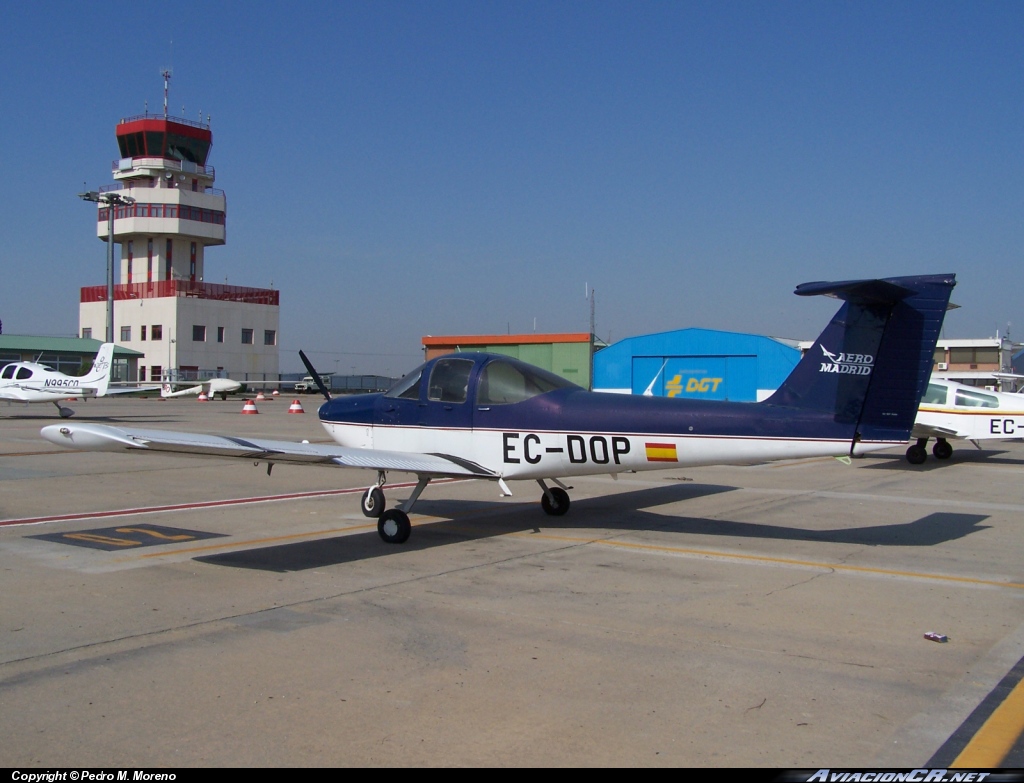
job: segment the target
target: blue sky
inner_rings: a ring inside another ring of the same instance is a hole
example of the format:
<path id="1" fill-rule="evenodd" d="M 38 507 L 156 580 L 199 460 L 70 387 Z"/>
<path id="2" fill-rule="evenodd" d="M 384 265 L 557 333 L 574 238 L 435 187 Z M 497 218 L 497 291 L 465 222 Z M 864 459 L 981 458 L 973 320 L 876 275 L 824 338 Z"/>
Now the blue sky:
<path id="1" fill-rule="evenodd" d="M 94 237 L 95 211 L 75 194 L 110 182 L 117 119 L 162 106 L 161 67 L 172 65 L 171 114 L 212 117 L 217 184 L 228 197 L 228 243 L 207 253 L 206 281 L 281 289 L 281 370 L 299 370 L 299 347 L 327 370 L 400 373 L 418 362 L 423 334 L 587 331 L 586 285 L 596 289 L 596 333 L 605 340 L 692 326 L 811 339 L 835 309 L 832 300 L 807 300 L 791 295 L 801 281 L 941 272 L 959 274 L 945 337 L 1024 335 L 1016 286 L 1024 279 L 1024 2 L 472 2 L 192 3 L 165 4 L 8 3 L 0 27 L 0 137 L 6 152 L 0 165 L 9 198 L 0 214 L 4 283 L 0 290 L 0 319 L 7 334 L 75 334 L 79 288 L 104 282 L 105 246 Z"/>

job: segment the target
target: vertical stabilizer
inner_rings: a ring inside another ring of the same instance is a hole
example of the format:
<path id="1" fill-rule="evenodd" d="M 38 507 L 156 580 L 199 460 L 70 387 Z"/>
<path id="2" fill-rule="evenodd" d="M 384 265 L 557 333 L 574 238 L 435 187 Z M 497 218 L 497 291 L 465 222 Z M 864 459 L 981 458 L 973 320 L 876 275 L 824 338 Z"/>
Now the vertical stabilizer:
<path id="1" fill-rule="evenodd" d="M 82 385 L 95 389 L 95 396 L 99 397 L 107 395 L 112 368 L 114 343 L 106 343 L 101 345 L 94 360 L 92 368 L 89 373 L 82 381 Z"/>
<path id="2" fill-rule="evenodd" d="M 828 295 L 844 300 L 844 304 L 780 388 L 765 403 L 818 412 L 831 416 L 837 425 L 847 425 L 851 440 L 906 442 L 909 437 L 931 371 L 935 347 L 955 280 L 954 274 L 853 281 L 809 283 L 797 287 L 797 295 Z"/>

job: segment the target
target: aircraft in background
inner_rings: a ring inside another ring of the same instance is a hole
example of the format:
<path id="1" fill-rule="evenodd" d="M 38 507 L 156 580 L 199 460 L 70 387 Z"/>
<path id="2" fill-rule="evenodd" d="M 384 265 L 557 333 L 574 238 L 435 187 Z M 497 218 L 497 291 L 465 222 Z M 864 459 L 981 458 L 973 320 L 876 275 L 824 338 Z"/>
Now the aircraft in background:
<path id="1" fill-rule="evenodd" d="M 906 451 L 906 460 L 915 465 L 924 463 L 927 458 L 927 443 L 930 437 L 937 439 L 931 451 L 938 460 L 948 460 L 953 452 L 949 439 L 967 439 L 980 449 L 978 441 L 989 439 L 1006 439 L 1024 436 L 1024 396 L 1018 393 L 995 392 L 943 379 L 933 379 L 929 383 L 921 402 L 911 437 L 917 440 Z"/>
<path id="2" fill-rule="evenodd" d="M 242 383 L 231 379 L 223 378 L 211 378 L 192 387 L 177 391 L 172 391 L 171 383 L 164 383 L 161 389 L 161 397 L 166 398 L 178 397 L 190 395 L 198 395 L 204 391 L 209 398 L 219 394 L 222 400 L 226 400 L 228 395 L 239 391 L 242 387 Z"/>
<path id="3" fill-rule="evenodd" d="M 931 372 L 933 353 L 956 277 L 952 274 L 806 284 L 796 287 L 797 295 L 827 295 L 845 302 L 781 387 L 766 401 L 754 403 L 621 395 L 589 392 L 552 373 L 505 356 L 482 353 L 453 354 L 427 361 L 386 392 L 332 398 L 302 352 L 301 357 L 327 401 L 318 409 L 321 423 L 339 446 L 70 423 L 43 427 L 41 436 L 58 445 L 81 450 L 162 452 L 239 458 L 267 463 L 268 474 L 276 462 L 354 467 L 377 471 L 377 481 L 362 494 L 362 513 L 378 519 L 378 533 L 385 542 L 402 543 L 411 535 L 408 513 L 431 480 L 446 477 L 494 480 L 503 495 L 509 495 L 508 480 L 534 480 L 541 486 L 541 508 L 549 515 L 564 515 L 571 504 L 564 478 L 715 464 L 745 464 L 781 459 L 859 455 L 907 442 Z M 418 483 L 405 503 L 387 510 L 384 489 L 389 471 L 416 474 Z"/>
<path id="4" fill-rule="evenodd" d="M 0 400 L 16 401 L 28 403 L 49 402 L 56 406 L 62 419 L 74 415 L 74 410 L 60 405 L 61 401 L 76 397 L 99 397 L 121 392 L 109 390 L 114 344 L 105 342 L 99 349 L 89 373 L 82 377 L 68 376 L 45 365 L 33 362 L 16 362 L 8 364 L 0 370 Z M 124 391 L 137 391 L 133 389 Z"/>

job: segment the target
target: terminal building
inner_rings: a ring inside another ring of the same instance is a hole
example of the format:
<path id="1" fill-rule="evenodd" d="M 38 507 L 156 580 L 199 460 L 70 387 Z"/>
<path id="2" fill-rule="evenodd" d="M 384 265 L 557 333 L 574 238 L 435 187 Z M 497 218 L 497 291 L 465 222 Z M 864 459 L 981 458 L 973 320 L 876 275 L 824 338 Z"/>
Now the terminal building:
<path id="1" fill-rule="evenodd" d="M 115 130 L 120 157 L 112 163 L 115 183 L 100 189 L 100 194 L 116 192 L 126 203 L 98 206 L 97 237 L 120 244 L 120 259 L 114 291 L 114 341 L 141 354 L 134 380 L 184 382 L 227 376 L 243 382 L 278 379 L 279 291 L 207 282 L 206 249 L 226 243 L 226 193 L 214 187 L 215 169 L 207 163 L 213 139 L 209 124 L 166 115 L 166 91 L 163 116 L 146 114 L 119 120 Z M 107 285 L 92 285 L 80 289 L 79 327 L 82 338 L 104 338 L 107 319 Z M 108 238 L 108 209 L 114 209 L 112 237 Z"/>

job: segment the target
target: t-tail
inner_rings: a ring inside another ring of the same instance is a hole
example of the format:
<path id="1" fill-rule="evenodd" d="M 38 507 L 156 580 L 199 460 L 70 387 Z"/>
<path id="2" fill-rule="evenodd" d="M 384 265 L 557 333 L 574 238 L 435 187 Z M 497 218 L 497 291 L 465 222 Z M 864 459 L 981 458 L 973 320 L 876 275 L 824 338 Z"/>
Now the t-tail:
<path id="1" fill-rule="evenodd" d="M 851 453 L 858 443 L 903 443 L 908 440 L 931 373 L 935 347 L 955 282 L 955 274 L 945 274 L 868 280 L 805 283 L 796 288 L 796 295 L 826 295 L 845 300 L 842 307 L 779 389 L 763 404 L 820 413 L 832 419 L 838 435 L 851 440 Z"/>
<path id="2" fill-rule="evenodd" d="M 113 361 L 114 343 L 103 343 L 99 349 L 89 373 L 81 379 L 81 386 L 94 389 L 96 397 L 106 396 L 108 390 Z"/>

